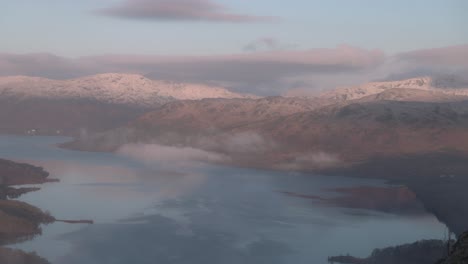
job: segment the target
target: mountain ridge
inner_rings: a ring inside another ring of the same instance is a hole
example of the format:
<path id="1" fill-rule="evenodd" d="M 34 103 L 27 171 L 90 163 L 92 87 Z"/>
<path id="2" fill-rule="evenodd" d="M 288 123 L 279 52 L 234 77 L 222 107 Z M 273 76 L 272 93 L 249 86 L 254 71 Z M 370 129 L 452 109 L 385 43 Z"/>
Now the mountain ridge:
<path id="1" fill-rule="evenodd" d="M 21 99 L 27 98 L 62 99 L 91 99 L 110 104 L 119 104 L 142 107 L 154 107 L 175 100 L 197 100 L 205 98 L 253 98 L 254 96 L 234 93 L 222 87 L 199 84 L 153 80 L 147 78 L 142 75 L 134 74 L 107 73 L 65 80 L 56 80 L 38 77 L 22 76 L 14 76 L 0 77 L 0 96 L 7 97 L 15 97 Z"/>
<path id="2" fill-rule="evenodd" d="M 339 88 L 319 94 L 318 97 L 325 99 L 331 99 L 339 101 L 343 101 L 360 99 L 367 96 L 374 95 L 393 89 L 409 89 L 423 91 L 440 95 L 451 96 L 468 96 L 468 84 L 461 80 L 455 78 L 445 77 L 430 77 L 425 77 L 413 78 L 397 81 L 390 81 L 370 82 L 355 86 L 345 87 Z"/>
<path id="3" fill-rule="evenodd" d="M 468 135 L 468 101 L 452 102 L 437 102 L 379 101 L 364 102 L 354 101 L 344 104 L 335 104 L 311 107 L 312 101 L 298 101 L 309 103 L 308 107 L 286 109 L 285 105 L 300 99 L 275 98 L 282 110 L 274 115 L 263 115 L 258 106 L 268 98 L 246 101 L 240 99 L 236 102 L 220 102 L 216 100 L 206 100 L 195 102 L 185 101 L 167 104 L 134 120 L 124 127 L 80 141 L 76 141 L 68 145 L 73 148 L 98 151 L 115 151 L 125 144 L 157 144 L 173 146 L 188 146 L 235 156 L 241 164 L 251 166 L 285 168 L 311 170 L 322 169 L 323 165 L 329 166 L 342 166 L 370 159 L 375 156 L 382 156 L 416 155 L 447 150 L 468 153 L 468 146 L 462 139 Z M 236 144 L 249 147 L 250 152 L 236 150 Z M 316 160 L 326 161 L 321 163 Z"/>

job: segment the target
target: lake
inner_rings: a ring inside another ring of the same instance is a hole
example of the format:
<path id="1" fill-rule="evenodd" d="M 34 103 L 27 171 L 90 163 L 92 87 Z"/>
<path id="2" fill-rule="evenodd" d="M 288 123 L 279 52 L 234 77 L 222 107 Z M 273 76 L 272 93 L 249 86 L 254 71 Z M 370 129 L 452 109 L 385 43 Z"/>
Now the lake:
<path id="1" fill-rule="evenodd" d="M 43 227 L 42 235 L 33 240 L 10 246 L 27 251 L 34 251 L 55 264 L 160 263 L 218 263 L 280 263 L 317 264 L 326 263 L 327 256 L 347 254 L 364 257 L 369 255 L 373 249 L 413 242 L 423 239 L 442 239 L 447 228 L 432 215 L 424 211 L 388 212 L 329 202 L 342 194 L 331 191 L 340 188 L 351 189 L 360 187 L 373 188 L 389 187 L 383 180 L 325 176 L 295 173 L 257 170 L 217 166 L 187 159 L 154 159 L 140 155 L 80 152 L 61 149 L 55 146 L 70 139 L 62 137 L 40 137 L 0 136 L 0 157 L 42 166 L 51 173 L 51 178 L 58 178 L 60 182 L 41 185 L 42 190 L 24 195 L 21 200 L 51 212 L 57 219 L 92 219 L 96 223 L 92 225 L 54 223 Z"/>

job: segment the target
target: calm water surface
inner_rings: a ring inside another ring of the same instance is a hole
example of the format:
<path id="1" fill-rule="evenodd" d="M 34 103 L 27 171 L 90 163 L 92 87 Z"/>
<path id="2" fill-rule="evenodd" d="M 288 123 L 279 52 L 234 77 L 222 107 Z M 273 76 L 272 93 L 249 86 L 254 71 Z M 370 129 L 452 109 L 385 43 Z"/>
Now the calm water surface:
<path id="1" fill-rule="evenodd" d="M 327 256 L 347 253 L 359 256 L 367 256 L 374 248 L 391 246 L 423 239 L 442 238 L 446 227 L 429 214 L 403 215 L 388 214 L 371 211 L 328 206 L 306 199 L 284 195 L 279 191 L 328 196 L 333 195 L 325 189 L 341 187 L 368 186 L 385 186 L 384 181 L 376 180 L 319 176 L 223 167 L 169 160 L 150 162 L 116 154 L 79 152 L 60 149 L 54 146 L 69 139 L 60 137 L 34 137 L 0 136 L 0 157 L 42 166 L 61 182 L 42 185 L 42 191 L 26 194 L 20 199 L 50 212 L 58 219 L 94 219 L 95 225 L 75 225 L 56 223 L 43 227 L 43 235 L 33 240 L 13 246 L 28 251 L 35 251 L 55 264 L 186 263 L 234 263 L 296 263 L 300 264 L 325 263 Z"/>

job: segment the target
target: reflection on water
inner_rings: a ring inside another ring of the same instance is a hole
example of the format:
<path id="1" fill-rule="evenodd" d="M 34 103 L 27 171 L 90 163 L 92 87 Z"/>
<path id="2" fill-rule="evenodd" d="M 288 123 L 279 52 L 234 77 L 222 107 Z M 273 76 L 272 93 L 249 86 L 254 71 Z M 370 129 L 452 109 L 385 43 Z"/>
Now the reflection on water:
<path id="1" fill-rule="evenodd" d="M 27 193 L 37 191 L 41 189 L 38 187 L 17 188 L 1 185 L 0 185 L 0 200 L 13 199 L 19 198 L 21 196 Z"/>
<path id="2" fill-rule="evenodd" d="M 0 157 L 24 161 L 43 166 L 51 173 L 51 177 L 61 179 L 60 183 L 42 185 L 42 191 L 25 194 L 21 199 L 35 204 L 60 219 L 93 219 L 96 224 L 91 226 L 58 223 L 44 227 L 42 236 L 19 245 L 22 250 L 33 251 L 55 263 L 260 263 L 326 263 L 327 257 L 345 252 L 358 256 L 366 256 L 373 249 L 410 242 L 425 238 L 442 238 L 445 228 L 432 216 L 424 213 L 412 214 L 391 214 L 348 206 L 330 206 L 326 203 L 314 203 L 307 199 L 292 199 L 277 190 L 300 194 L 309 194 L 324 198 L 330 197 L 330 189 L 366 186 L 381 188 L 385 186 L 382 181 L 374 180 L 314 176 L 211 166 L 195 163 L 181 166 L 175 161 L 143 161 L 133 157 L 101 153 L 75 152 L 56 148 L 52 145 L 67 139 L 54 137 L 4 137 L 0 138 Z"/>
<path id="3" fill-rule="evenodd" d="M 204 225 L 195 225 L 188 230 L 184 230 L 178 222 L 166 217 L 158 215 L 155 215 L 133 220 L 142 220 L 142 223 L 123 225 L 112 225 L 94 226 L 78 234 L 68 235 L 76 246 L 71 254 L 62 259 L 63 263 L 146 263 L 253 263 L 286 263 L 285 256 L 294 254 L 294 250 L 286 243 L 261 237 L 244 243 L 240 243 L 240 238 L 228 230 L 224 231 L 211 228 Z M 133 238 L 130 242 L 129 237 Z"/>
<path id="4" fill-rule="evenodd" d="M 387 213 L 409 215 L 423 215 L 427 214 L 422 203 L 417 199 L 416 194 L 404 186 L 358 186 L 358 187 L 330 189 L 329 191 L 341 195 L 332 197 L 324 197 L 313 195 L 302 194 L 286 191 L 279 191 L 287 196 L 310 199 L 316 202 L 331 206 L 336 206 L 345 208 L 362 209 Z"/>

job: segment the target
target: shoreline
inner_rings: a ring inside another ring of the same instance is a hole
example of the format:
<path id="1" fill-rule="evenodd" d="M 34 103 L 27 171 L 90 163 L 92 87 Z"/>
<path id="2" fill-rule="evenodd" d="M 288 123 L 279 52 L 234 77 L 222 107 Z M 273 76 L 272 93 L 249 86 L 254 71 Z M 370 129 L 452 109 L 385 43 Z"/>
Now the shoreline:
<path id="1" fill-rule="evenodd" d="M 366 178 L 386 181 L 389 184 L 394 184 L 406 186 L 413 191 L 429 213 L 433 214 L 438 220 L 446 225 L 450 230 L 459 235 L 468 229 L 468 192 L 464 192 L 464 186 L 468 186 L 468 160 L 468 156 L 464 153 L 452 151 L 441 151 L 441 152 L 413 155 L 404 155 L 393 157 L 376 156 L 370 159 L 357 162 L 343 164 L 339 167 L 317 168 L 289 168 L 277 165 L 277 163 L 259 159 L 255 160 L 236 159 L 234 156 L 229 162 L 207 162 L 215 165 L 235 168 L 260 170 L 276 172 L 287 172 L 303 174 L 313 174 L 327 176 Z M 115 153 L 115 151 L 82 150 L 66 143 L 56 144 L 56 147 L 73 151 L 80 151 L 102 153 Z M 444 183 L 453 182 L 453 184 L 445 185 L 432 184 L 427 188 L 427 182 L 436 183 L 440 182 Z M 453 207 L 455 205 L 450 201 L 457 201 L 458 205 L 466 205 Z M 441 193 L 448 197 L 437 195 Z"/>
<path id="2" fill-rule="evenodd" d="M 375 158 L 366 162 L 357 163 L 352 166 L 330 169 L 313 170 L 309 169 L 289 169 L 267 166 L 268 162 L 228 163 L 211 163 L 220 166 L 278 172 L 283 171 L 300 174 L 312 174 L 327 176 L 366 178 L 385 181 L 391 185 L 400 185 L 405 186 L 415 193 L 417 197 L 422 203 L 427 211 L 432 214 L 441 222 L 458 235 L 468 229 L 468 208 L 468 192 L 464 193 L 464 186 L 468 186 L 468 178 L 464 176 L 468 174 L 468 168 L 465 168 L 468 163 L 468 157 L 452 152 L 440 152 L 423 155 L 403 156 L 395 158 Z M 93 223 L 89 220 L 65 221 L 67 223 Z M 52 147 L 63 148 L 58 143 Z M 73 151 L 82 151 L 77 149 L 64 148 Z M 109 152 L 97 151 L 105 154 Z"/>
<path id="3" fill-rule="evenodd" d="M 25 163 L 18 163 L 10 160 L 0 159 L 0 263 L 19 264 L 50 264 L 47 260 L 39 256 L 34 252 L 25 252 L 21 250 L 8 248 L 8 245 L 19 243 L 34 239 L 34 237 L 41 235 L 42 231 L 42 225 L 57 222 L 63 222 L 73 224 L 93 224 L 93 220 L 58 220 L 47 212 L 37 207 L 24 202 L 11 199 L 17 199 L 22 195 L 31 192 L 40 191 L 39 187 L 16 187 L 24 185 L 36 185 L 53 182 L 58 182 L 58 179 L 49 179 L 49 173 L 42 168 Z"/>

